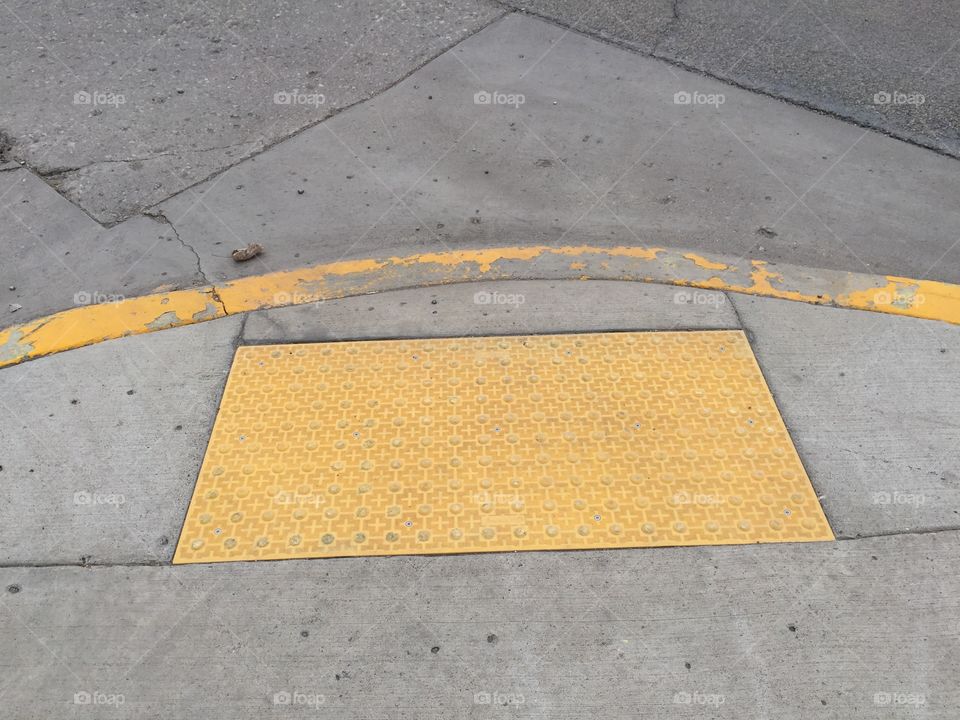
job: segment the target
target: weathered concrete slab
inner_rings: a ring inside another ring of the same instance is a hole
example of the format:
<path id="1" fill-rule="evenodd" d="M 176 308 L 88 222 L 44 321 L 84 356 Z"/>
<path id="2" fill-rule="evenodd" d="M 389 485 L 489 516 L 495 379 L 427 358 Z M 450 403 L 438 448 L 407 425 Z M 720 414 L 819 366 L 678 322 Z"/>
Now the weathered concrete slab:
<path id="1" fill-rule="evenodd" d="M 195 248 L 212 281 L 352 257 L 402 255 L 421 250 L 519 244 L 624 244 L 676 247 L 832 269 L 960 281 L 960 246 L 955 246 L 960 210 L 952 200 L 960 191 L 954 160 L 625 51 L 526 16 L 510 15 L 462 43 L 387 92 L 230 169 L 221 178 L 159 204 L 184 241 Z M 267 251 L 258 259 L 237 267 L 228 252 L 249 242 L 261 242 Z M 524 96 L 524 104 L 475 104 L 474 94 L 483 91 Z M 724 104 L 675 104 L 676 93 L 724 95 Z"/>
<path id="2" fill-rule="evenodd" d="M 455 336 L 620 330 L 726 329 L 740 327 L 732 306 L 724 293 L 627 282 L 605 281 L 525 281 L 509 282 L 469 283 L 423 289 L 398 290 L 379 294 L 251 313 L 244 327 L 243 343 L 321 341 L 380 338 Z"/>
<path id="3" fill-rule="evenodd" d="M 98 224 L 56 192 L 28 170 L 18 169 L 0 174 L 0 319 L 0 326 L 8 326 L 49 312 L 52 307 L 59 310 L 72 304 L 72 294 L 61 293 L 54 289 L 64 278 L 71 276 L 70 267 L 74 260 L 66 253 L 83 247 L 100 228 Z M 11 306 L 21 306 L 12 313 Z"/>
<path id="4" fill-rule="evenodd" d="M 576 718 L 602 710 L 604 717 L 716 718 L 841 719 L 893 717 L 952 720 L 960 698 L 956 679 L 960 666 L 956 604 L 960 583 L 956 572 L 957 534 L 943 533 L 831 543 L 627 551 L 378 558 L 168 567 L 7 568 L 0 570 L 0 635 L 4 644 L 2 701 L 9 715 L 25 720 L 58 717 L 166 718 L 177 717 L 243 718 L 325 716 L 341 718 L 479 718 L 495 714 L 539 718 Z"/>
<path id="5" fill-rule="evenodd" d="M 960 328 L 948 324 L 806 305 L 778 300 L 730 295 L 750 337 L 757 357 L 837 536 L 865 535 L 960 527 L 960 429 L 956 412 L 960 391 Z"/>
<path id="6" fill-rule="evenodd" d="M 149 562 L 169 561 L 190 498 L 242 318 L 231 319 L 112 341 L 0 371 L 0 441 L 6 502 L 0 510 L 0 563 L 27 564 Z M 730 328 L 739 326 L 725 294 L 635 283 L 531 282 L 472 284 L 388 293 L 252 314 L 247 320 L 246 342 L 319 340 L 351 338 L 622 329 Z"/>
<path id="7" fill-rule="evenodd" d="M 673 287 L 614 281 L 515 281 L 466 284 L 396 291 L 254 313 L 247 317 L 243 343 L 632 329 L 737 328 L 739 309 L 763 368 L 834 529 L 842 537 L 958 527 L 960 465 L 951 410 L 959 394 L 956 358 L 960 356 L 960 328 L 922 321 Z M 5 475 L 17 467 L 7 508 L 9 541 L 3 544 L 9 562 L 145 562 L 168 558 L 173 547 L 132 546 L 128 538 L 176 537 L 201 458 L 240 318 L 226 325 L 220 320 L 189 328 L 106 343 L 1 371 L 8 422 L 0 427 L 8 452 Z M 158 435 L 157 448 L 174 443 L 172 468 L 165 449 L 154 477 L 143 491 L 141 438 L 179 425 L 189 429 Z M 108 512 L 88 518 L 72 503 L 76 492 L 105 497 Z M 35 503 L 33 467 L 46 482 L 43 503 Z M 117 425 L 113 406 L 125 383 L 136 394 L 122 397 L 118 407 L 126 408 Z M 47 526 L 68 534 L 69 542 L 37 543 L 50 536 Z M 119 508 L 110 507 L 115 494 L 131 495 Z M 63 411 L 76 417 L 68 427 L 61 423 Z M 184 422 L 184 405 L 195 423 Z"/>
<path id="8" fill-rule="evenodd" d="M 112 228 L 103 228 L 28 170 L 0 174 L 0 328 L 77 306 L 113 301 L 154 291 L 203 284 L 196 255 L 178 240 L 174 231 L 162 220 L 139 216 Z M 13 304 L 22 306 L 13 314 L 8 309 Z"/>
<path id="9" fill-rule="evenodd" d="M 14 141 L 9 155 L 49 175 L 67 196 L 103 222 L 116 222 L 351 104 L 375 94 L 504 12 L 501 6 L 484 0 L 411 0 L 397 5 L 365 1 L 337 4 L 291 1 L 276 5 L 241 1 L 200 5 L 182 0 L 137 5 L 105 0 L 64 8 L 18 0 L 5 5 L 0 31 L 0 45 L 6 59 L 0 126 Z M 287 93 L 299 99 L 275 103 L 276 93 Z"/>
<path id="10" fill-rule="evenodd" d="M 689 66 L 723 79 L 848 118 L 955 156 L 960 156 L 960 95 L 956 91 L 960 77 L 960 55 L 957 51 L 956 29 L 960 24 L 960 10 L 956 3 L 940 0 L 911 7 L 908 13 L 897 0 L 832 2 L 828 0 L 762 0 L 737 0 L 721 3 L 681 0 L 614 1 L 597 6 L 587 0 L 507 0 L 506 4 L 556 20 L 564 25 Z M 910 102 L 875 103 L 874 94 L 897 92 L 925 96 L 922 104 Z"/>
<path id="11" fill-rule="evenodd" d="M 230 319 L 117 340 L 0 371 L 0 564 L 68 564 L 106 562 L 168 562 L 173 552 L 232 357 L 241 319 Z"/>

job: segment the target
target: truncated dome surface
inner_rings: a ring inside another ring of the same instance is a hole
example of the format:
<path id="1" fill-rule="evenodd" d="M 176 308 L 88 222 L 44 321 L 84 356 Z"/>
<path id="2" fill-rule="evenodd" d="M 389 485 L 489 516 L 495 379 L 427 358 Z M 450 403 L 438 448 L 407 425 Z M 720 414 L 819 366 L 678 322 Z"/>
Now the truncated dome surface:
<path id="1" fill-rule="evenodd" d="M 617 333 L 354 342 L 241 347 L 237 352 L 175 556 L 175 563 L 315 557 L 720 544 L 828 540 L 834 538 L 744 335 L 737 331 Z"/>

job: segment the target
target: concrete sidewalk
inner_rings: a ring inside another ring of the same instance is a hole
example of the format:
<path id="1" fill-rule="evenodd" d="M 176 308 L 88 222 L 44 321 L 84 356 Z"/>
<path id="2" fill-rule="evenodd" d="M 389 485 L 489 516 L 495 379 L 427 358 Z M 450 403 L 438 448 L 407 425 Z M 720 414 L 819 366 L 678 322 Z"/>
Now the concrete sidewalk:
<path id="1" fill-rule="evenodd" d="M 172 717 L 197 709 L 213 717 L 293 717 L 312 703 L 336 717 L 480 717 L 498 705 L 522 717 L 573 717 L 598 706 L 613 717 L 634 717 L 639 707 L 663 716 L 737 718 L 871 717 L 894 709 L 902 717 L 949 718 L 959 698 L 954 677 L 960 667 L 954 561 L 960 539 L 960 466 L 952 408 L 959 391 L 960 328 L 939 323 L 717 293 L 693 303 L 676 299 L 687 290 L 640 283 L 534 281 L 407 290 L 256 313 L 97 345 L 5 369 L 0 443 L 7 500 L 0 513 L 4 569 L 2 629 L 9 649 L 4 700 L 18 717 L 89 717 L 109 710 L 74 704 L 74 693 L 107 704 L 112 717 Z M 828 544 L 419 558 L 382 558 L 168 567 L 236 343 L 628 329 L 731 328 L 745 328 L 839 541 Z M 477 288 L 525 297 L 522 305 L 476 305 Z M 830 351 L 810 337 L 830 338 Z"/>
<path id="2" fill-rule="evenodd" d="M 288 718 L 483 718 L 493 716 L 571 719 L 598 712 L 609 718 L 655 717 L 737 719 L 953 718 L 958 703 L 957 534 L 932 533 L 826 544 L 297 561 L 173 567 L 1 568 L 4 690 L 7 716 L 21 718 Z"/>
<path id="3" fill-rule="evenodd" d="M 442 51 L 503 14 L 505 9 L 485 0 L 410 1 L 395 5 L 366 1 L 335 5 L 290 0 L 269 6 L 235 1 L 212 4 L 174 0 L 131 7 L 111 0 L 100 0 L 53 12 L 42 4 L 14 0 L 0 7 L 0 44 L 9 60 L 2 85 L 5 102 L 0 108 L 1 160 L 22 161 L 99 222 L 114 224 L 353 104 L 377 94 Z"/>
<path id="4" fill-rule="evenodd" d="M 73 307 L 86 298 L 128 297 L 148 291 L 188 287 L 339 260 L 502 245 L 621 245 L 674 248 L 719 255 L 725 263 L 748 266 L 750 261 L 954 282 L 960 281 L 959 211 L 953 200 L 960 192 L 955 160 L 622 50 L 533 18 L 514 14 L 502 19 L 442 55 L 380 95 L 241 162 L 217 176 L 111 228 L 101 228 L 26 169 L 0 174 L 0 212 L 7 222 L 4 261 L 0 266 L 0 311 L 20 305 L 3 326 Z M 266 251 L 249 263 L 234 263 L 230 251 L 254 242 Z M 475 104 L 476 92 L 519 96 L 517 105 Z M 720 98 L 723 104 L 677 104 L 676 94 Z"/>
<path id="5" fill-rule="evenodd" d="M 696 0 L 645 0 L 638 2 L 571 0 L 475 0 L 411 1 L 396 5 L 364 1 L 334 6 L 291 0 L 267 8 L 234 0 L 216 6 L 176 1 L 144 4 L 133 10 L 114 0 L 100 0 L 54 13 L 42 4 L 16 0 L 0 7 L 0 47 L 10 56 L 0 84 L 6 101 L 0 108 L 0 161 L 24 162 L 92 216 L 107 224 L 122 220 L 355 103 L 373 97 L 449 47 L 513 10 L 528 11 L 573 29 L 765 94 L 825 112 L 958 157 L 958 9 L 954 3 L 938 0 L 906 14 L 900 2 L 739 0 L 718 6 Z M 275 103 L 276 93 L 302 94 L 304 102 Z M 540 54 L 531 46 L 526 57 L 536 59 Z"/>
<path id="6" fill-rule="evenodd" d="M 917 12 L 904 12 L 903 4 L 894 0 L 831 2 L 827 0 L 733 0 L 721 4 L 696 0 L 653 0 L 592 4 L 584 0 L 509 0 L 506 4 L 584 32 L 728 82 L 824 112 L 957 157 L 960 152 L 957 91 L 960 63 L 956 33 L 960 20 L 960 7 L 947 1 L 925 3 Z"/>
<path id="7" fill-rule="evenodd" d="M 0 175 L 0 332 L 30 320 L 60 341 L 47 357 L 5 354 L 25 337 L 0 342 L 0 381 L 0 715 L 18 718 L 293 718 L 310 714 L 338 718 L 584 717 L 953 719 L 960 704 L 960 422 L 960 325 L 894 314 L 942 295 L 918 298 L 917 287 L 955 290 L 960 278 L 954 102 L 942 99 L 956 82 L 949 7 L 937 2 L 908 19 L 893 5 L 734 4 L 722 14 L 698 2 L 450 1 L 325 7 L 167 4 L 114 13 L 106 1 L 58 15 L 30 2 L 0 8 L 21 30 L 0 29 L 0 46 L 13 50 L 11 108 L 0 110 Z M 171 565 L 236 349 L 245 344 L 560 333 L 715 329 L 744 331 L 829 523 L 836 541 L 703 547 L 350 558 Z M 924 107 L 864 107 L 859 94 L 883 90 L 892 67 L 903 70 L 890 89 L 918 88 L 932 98 Z M 66 120 L 50 109 L 79 91 L 142 92 L 150 99 L 100 108 L 72 106 Z M 140 298 L 166 311 L 177 289 L 199 289 L 185 328 L 136 314 Z M 838 307 L 807 304 L 849 296 L 852 279 L 892 298 Z M 274 92 L 325 92 L 325 103 L 274 106 Z M 139 324 L 110 324 L 100 312 L 128 301 Z M 315 266 L 346 259 L 370 273 L 356 279 L 342 266 L 318 280 Z M 929 37 L 904 66 L 892 38 Z M 36 62 L 76 76 L 38 85 Z M 252 241 L 265 253 L 242 265 L 229 252 Z M 583 246 L 548 257 L 523 256 L 534 246 Z M 97 44 L 104 33 L 124 40 L 110 52 Z M 514 254 L 494 260 L 489 248 L 513 245 Z M 821 71 L 844 67 L 826 91 Z M 431 261 L 366 261 L 393 255 Z M 275 285 L 272 270 L 299 284 Z M 90 318 L 83 336 L 73 320 Z"/>
<path id="8" fill-rule="evenodd" d="M 10 491 L 0 514 L 3 564 L 99 564 L 169 562 L 236 345 L 244 343 L 623 330 L 746 328 L 761 366 L 837 536 L 851 537 L 960 528 L 960 461 L 951 406 L 960 389 L 960 328 L 946 324 L 804 305 L 800 303 L 696 291 L 703 302 L 685 302 L 687 290 L 641 283 L 533 281 L 406 290 L 258 313 L 99 344 L 3 370 L 5 416 L 0 433 L 7 455 L 1 462 Z M 525 297 L 523 306 L 477 305 L 473 299 L 478 287 Z M 88 497 L 124 497 L 121 505 L 82 502 Z M 903 355 L 904 343 L 916 349 Z"/>

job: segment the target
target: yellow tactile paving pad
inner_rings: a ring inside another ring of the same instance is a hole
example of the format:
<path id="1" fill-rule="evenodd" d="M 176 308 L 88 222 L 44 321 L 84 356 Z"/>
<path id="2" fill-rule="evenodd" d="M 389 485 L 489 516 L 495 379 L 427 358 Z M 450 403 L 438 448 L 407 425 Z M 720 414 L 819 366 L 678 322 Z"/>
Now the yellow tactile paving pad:
<path id="1" fill-rule="evenodd" d="M 238 349 L 173 562 L 177 563 L 344 556 L 631 547 L 829 540 L 834 538 L 744 334 L 736 331 L 646 332 L 253 346 Z"/>

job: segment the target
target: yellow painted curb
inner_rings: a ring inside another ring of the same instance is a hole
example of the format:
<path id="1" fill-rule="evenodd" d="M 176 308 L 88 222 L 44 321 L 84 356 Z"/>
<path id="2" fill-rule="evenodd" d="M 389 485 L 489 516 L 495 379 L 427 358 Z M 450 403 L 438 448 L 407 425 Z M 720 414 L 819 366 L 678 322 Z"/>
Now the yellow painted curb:
<path id="1" fill-rule="evenodd" d="M 206 287 L 127 298 L 120 301 L 82 306 L 50 315 L 0 331 L 0 368 L 27 360 L 112 339 L 205 321 L 227 315 L 213 288 Z"/>
<path id="2" fill-rule="evenodd" d="M 115 302 L 77 307 L 0 330 L 0 367 L 106 340 L 180 326 L 264 308 L 303 304 L 401 288 L 487 280 L 528 279 L 602 279 L 652 282 L 732 292 L 914 317 L 960 324 L 960 285 L 892 276 L 879 276 L 767 263 L 756 259 L 738 265 L 722 259 L 660 247 L 504 247 L 419 254 L 403 257 L 342 261 L 238 279 L 219 285 L 134 297 Z"/>

